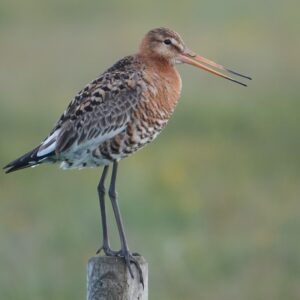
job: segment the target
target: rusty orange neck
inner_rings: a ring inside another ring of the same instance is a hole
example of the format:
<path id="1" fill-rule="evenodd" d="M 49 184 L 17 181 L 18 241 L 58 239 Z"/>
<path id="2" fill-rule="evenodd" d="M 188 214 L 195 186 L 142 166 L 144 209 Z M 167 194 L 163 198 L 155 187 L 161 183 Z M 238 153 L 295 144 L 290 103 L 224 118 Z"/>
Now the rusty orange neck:
<path id="1" fill-rule="evenodd" d="M 170 64 L 166 59 L 150 56 L 146 56 L 138 54 L 139 59 L 147 66 L 145 74 L 147 80 L 151 86 L 152 95 L 148 98 L 153 101 L 158 102 L 160 107 L 165 109 L 168 115 L 172 113 L 177 103 L 180 96 L 181 88 L 181 78 L 174 65 Z"/>
<path id="2" fill-rule="evenodd" d="M 154 68 L 162 72 L 169 72 L 174 70 L 175 69 L 173 64 L 172 64 L 166 59 L 150 53 L 142 53 L 144 54 L 139 53 L 138 56 L 145 64 Z"/>

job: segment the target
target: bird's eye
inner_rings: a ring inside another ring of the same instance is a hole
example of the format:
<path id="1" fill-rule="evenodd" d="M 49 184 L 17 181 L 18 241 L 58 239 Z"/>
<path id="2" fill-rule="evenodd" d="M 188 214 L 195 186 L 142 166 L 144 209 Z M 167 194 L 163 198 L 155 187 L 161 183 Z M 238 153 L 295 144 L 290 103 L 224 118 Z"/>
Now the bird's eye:
<path id="1" fill-rule="evenodd" d="M 172 44 L 171 40 L 170 39 L 166 39 L 162 42 L 164 42 L 164 44 L 168 45 Z"/>

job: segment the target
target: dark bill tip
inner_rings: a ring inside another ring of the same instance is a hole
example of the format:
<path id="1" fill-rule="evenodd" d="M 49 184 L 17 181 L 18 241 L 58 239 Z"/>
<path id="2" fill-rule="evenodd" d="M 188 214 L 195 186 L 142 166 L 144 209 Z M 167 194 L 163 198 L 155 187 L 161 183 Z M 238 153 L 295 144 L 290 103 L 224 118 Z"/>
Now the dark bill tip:
<path id="1" fill-rule="evenodd" d="M 239 76 L 246 79 L 251 80 L 252 80 L 252 78 L 248 76 L 241 74 L 229 69 L 225 68 L 226 71 L 237 76 Z"/>
<path id="2" fill-rule="evenodd" d="M 247 84 L 245 84 L 241 82 L 231 78 L 226 77 L 228 78 L 225 78 L 233 82 L 243 86 L 246 87 L 247 87 Z"/>

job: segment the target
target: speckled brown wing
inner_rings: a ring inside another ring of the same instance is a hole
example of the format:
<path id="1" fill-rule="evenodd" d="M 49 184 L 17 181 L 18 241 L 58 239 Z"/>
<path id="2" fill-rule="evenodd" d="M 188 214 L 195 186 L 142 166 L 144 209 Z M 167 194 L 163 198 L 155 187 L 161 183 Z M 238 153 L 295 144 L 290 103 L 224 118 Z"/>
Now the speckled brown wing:
<path id="1" fill-rule="evenodd" d="M 111 138 L 125 129 L 130 116 L 135 109 L 137 104 L 142 100 L 142 93 L 145 88 L 145 83 L 143 79 L 143 70 L 142 66 L 133 55 L 121 60 L 109 69 L 98 78 L 89 84 L 73 99 L 64 113 L 58 121 L 51 133 L 42 144 L 39 151 L 40 155 L 44 155 L 48 151 L 55 151 L 57 155 L 67 152 L 71 150 L 77 152 L 93 145 L 97 146 L 107 139 Z"/>

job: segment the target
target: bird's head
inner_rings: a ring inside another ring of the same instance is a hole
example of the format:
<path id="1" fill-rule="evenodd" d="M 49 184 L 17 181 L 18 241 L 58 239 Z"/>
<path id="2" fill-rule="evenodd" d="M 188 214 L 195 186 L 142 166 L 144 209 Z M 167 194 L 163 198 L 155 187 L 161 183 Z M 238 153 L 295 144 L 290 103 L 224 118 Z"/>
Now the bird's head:
<path id="1" fill-rule="evenodd" d="M 140 46 L 140 53 L 147 55 L 154 58 L 160 59 L 164 59 L 172 64 L 176 64 L 176 58 L 187 49 L 182 39 L 178 33 L 169 29 L 165 28 L 158 28 L 150 31 L 146 34 Z"/>
<path id="2" fill-rule="evenodd" d="M 148 32 L 143 39 L 140 46 L 139 54 L 158 61 L 163 61 L 173 65 L 180 63 L 186 63 L 205 70 L 210 72 L 216 75 L 245 86 L 245 84 L 234 79 L 230 77 L 225 74 L 222 74 L 225 72 L 251 80 L 251 78 L 236 72 L 228 69 L 218 64 L 199 55 L 188 49 L 179 34 L 172 30 L 167 28 L 157 28 Z M 216 69 L 224 71 L 222 73 L 215 70 Z"/>

